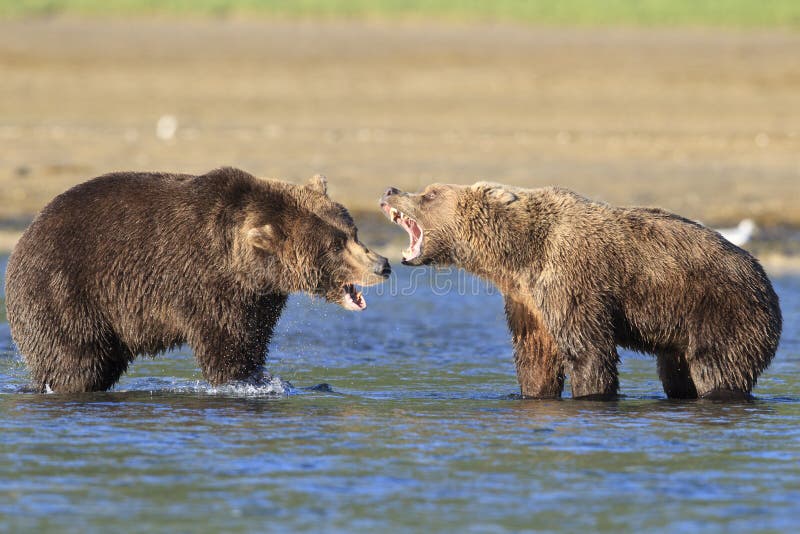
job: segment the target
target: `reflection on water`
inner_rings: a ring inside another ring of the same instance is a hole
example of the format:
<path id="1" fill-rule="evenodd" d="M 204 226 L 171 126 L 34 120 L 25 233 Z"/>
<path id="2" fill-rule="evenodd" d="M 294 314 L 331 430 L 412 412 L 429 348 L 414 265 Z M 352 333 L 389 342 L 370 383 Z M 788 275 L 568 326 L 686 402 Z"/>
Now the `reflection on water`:
<path id="1" fill-rule="evenodd" d="M 297 530 L 334 531 L 414 530 L 485 531 L 553 530 L 570 531 L 795 531 L 800 522 L 800 277 L 777 278 L 786 328 L 777 359 L 759 382 L 754 403 L 681 402 L 665 400 L 652 359 L 625 352 L 622 367 L 622 399 L 616 402 L 530 401 L 514 398 L 517 390 L 500 297 L 487 289 L 441 294 L 424 278 L 412 295 L 368 294 L 370 309 L 358 315 L 301 296 L 292 298 L 272 346 L 269 370 L 280 378 L 263 387 L 233 386 L 213 389 L 203 382 L 189 351 L 181 350 L 159 358 L 138 360 L 113 392 L 81 395 L 22 394 L 28 375 L 12 348 L 6 323 L 0 324 L 0 525 L 10 530 L 243 531 Z M 395 283 L 400 288 L 416 275 L 399 266 Z"/>

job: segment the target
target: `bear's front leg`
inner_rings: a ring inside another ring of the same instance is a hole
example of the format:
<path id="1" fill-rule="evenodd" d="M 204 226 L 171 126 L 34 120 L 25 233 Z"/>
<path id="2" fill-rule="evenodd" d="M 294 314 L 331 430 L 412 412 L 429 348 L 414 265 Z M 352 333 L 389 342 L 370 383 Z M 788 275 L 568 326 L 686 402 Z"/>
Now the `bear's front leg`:
<path id="1" fill-rule="evenodd" d="M 598 399 L 615 399 L 619 390 L 618 369 L 619 358 L 613 336 L 613 329 L 606 309 L 600 301 L 581 295 L 575 295 L 566 291 L 562 293 L 551 289 L 547 308 L 543 308 L 544 322 L 553 333 L 559 352 L 564 359 L 567 374 L 569 375 L 573 398 Z"/>
<path id="2" fill-rule="evenodd" d="M 266 358 L 268 342 L 264 340 L 255 340 L 252 336 L 248 336 L 222 328 L 214 328 L 205 331 L 199 336 L 189 342 L 194 352 L 196 359 L 205 379 L 211 384 L 215 386 L 231 382 L 258 380 L 262 373 Z"/>
<path id="3" fill-rule="evenodd" d="M 616 349 L 613 345 L 609 347 L 595 347 L 589 350 L 583 350 L 567 356 L 567 363 L 573 398 L 593 400 L 614 400 L 618 394 L 619 384 L 617 366 L 619 359 Z"/>
<path id="4" fill-rule="evenodd" d="M 525 304 L 505 296 L 505 308 L 509 329 L 512 335 L 517 376 L 523 397 L 544 399 L 549 398 L 560 398 L 563 390 L 564 378 L 563 362 L 554 339 L 546 329 L 539 311 L 528 307 Z"/>
<path id="5" fill-rule="evenodd" d="M 227 313 L 220 313 L 218 317 L 207 320 L 193 329 L 187 341 L 192 348 L 205 379 L 214 386 L 230 382 L 259 380 L 263 372 L 269 343 L 275 326 L 287 299 L 286 295 L 263 295 L 254 303 L 236 308 L 220 308 Z"/>
<path id="6" fill-rule="evenodd" d="M 581 398 L 593 400 L 609 400 L 617 397 L 619 388 L 618 369 L 619 358 L 614 341 L 607 330 L 601 328 L 593 329 L 599 323 L 595 321 L 586 321 L 577 314 L 573 314 L 562 328 L 555 327 L 560 334 L 558 342 L 560 349 L 564 355 L 571 386 L 573 398 Z"/>

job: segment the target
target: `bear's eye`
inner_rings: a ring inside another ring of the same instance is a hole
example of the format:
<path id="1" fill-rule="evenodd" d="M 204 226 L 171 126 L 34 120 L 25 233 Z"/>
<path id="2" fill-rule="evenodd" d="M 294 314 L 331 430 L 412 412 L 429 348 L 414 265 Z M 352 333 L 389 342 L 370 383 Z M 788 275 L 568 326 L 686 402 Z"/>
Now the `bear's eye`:
<path id="1" fill-rule="evenodd" d="M 437 195 L 437 194 L 436 190 L 431 190 L 423 195 L 423 200 L 429 201 L 435 199 Z"/>

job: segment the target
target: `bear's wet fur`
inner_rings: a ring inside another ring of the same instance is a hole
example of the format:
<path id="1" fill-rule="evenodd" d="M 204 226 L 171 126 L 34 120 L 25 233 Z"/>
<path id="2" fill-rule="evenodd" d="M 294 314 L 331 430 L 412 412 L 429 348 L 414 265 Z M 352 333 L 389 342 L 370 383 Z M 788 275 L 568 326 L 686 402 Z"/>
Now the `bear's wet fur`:
<path id="1" fill-rule="evenodd" d="M 565 375 L 569 376 L 573 398 L 614 398 L 619 392 L 617 346 L 656 355 L 659 375 L 668 398 L 748 399 L 757 379 L 775 355 L 783 324 L 777 295 L 757 259 L 702 225 L 657 208 L 621 208 L 590 200 L 563 188 L 525 189 L 483 182 L 469 186 L 433 184 L 417 195 L 390 188 L 380 203 L 388 217 L 408 230 L 412 244 L 404 253 L 404 264 L 458 266 L 493 282 L 504 295 L 506 314 L 513 341 L 517 374 L 523 397 L 556 398 L 562 394 Z"/>
<path id="2" fill-rule="evenodd" d="M 41 212 L 21 238 L 9 260 L 6 279 L 6 306 L 12 336 L 31 373 L 34 385 L 38 391 L 77 392 L 105 390 L 114 385 L 136 355 L 154 355 L 187 342 L 193 350 L 203 375 L 212 384 L 260 378 L 272 332 L 290 293 L 300 291 L 322 296 L 355 311 L 367 306 L 353 284 L 367 285 L 381 282 L 389 273 L 388 261 L 358 243 L 355 224 L 345 208 L 327 197 L 325 177 L 315 176 L 304 187 L 276 180 L 262 180 L 234 168 L 223 168 L 201 175 L 120 172 L 94 178 L 59 195 Z"/>

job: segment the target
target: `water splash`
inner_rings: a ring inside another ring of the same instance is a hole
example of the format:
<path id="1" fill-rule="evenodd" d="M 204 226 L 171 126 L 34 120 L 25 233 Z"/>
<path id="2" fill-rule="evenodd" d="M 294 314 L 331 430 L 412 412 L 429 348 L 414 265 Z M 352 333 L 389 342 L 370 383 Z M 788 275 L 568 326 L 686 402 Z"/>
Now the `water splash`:
<path id="1" fill-rule="evenodd" d="M 254 383 L 248 382 L 238 382 L 217 386 L 211 386 L 206 383 L 198 382 L 201 391 L 206 394 L 213 395 L 233 396 L 242 397 L 281 397 L 290 395 L 295 389 L 290 383 L 277 376 L 271 376 Z"/>
<path id="2" fill-rule="evenodd" d="M 113 392 L 144 391 L 163 393 L 189 394 L 228 397 L 267 398 L 285 397 L 298 391 L 287 381 L 278 376 L 266 375 L 257 380 L 234 382 L 217 386 L 212 385 L 202 380 L 190 380 L 155 378 L 146 378 L 130 381 L 119 387 L 115 387 Z"/>

